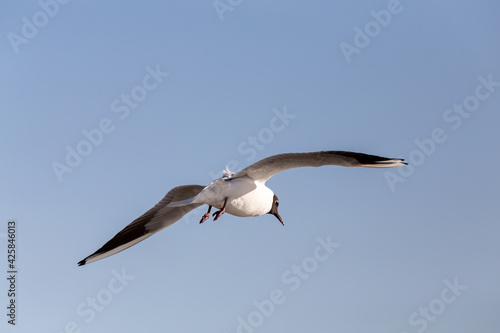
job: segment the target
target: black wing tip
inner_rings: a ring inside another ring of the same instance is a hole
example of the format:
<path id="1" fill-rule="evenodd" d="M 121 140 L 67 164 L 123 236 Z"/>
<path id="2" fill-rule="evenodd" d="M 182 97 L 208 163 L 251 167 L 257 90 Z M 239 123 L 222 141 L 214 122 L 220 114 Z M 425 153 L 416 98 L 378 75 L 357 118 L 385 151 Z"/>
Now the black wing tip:
<path id="1" fill-rule="evenodd" d="M 408 165 L 408 163 L 403 161 L 405 160 L 404 159 L 398 158 L 390 158 L 380 157 L 380 159 L 369 162 L 368 161 L 367 165 L 379 166 L 378 165 L 382 166 L 387 165 L 388 167 L 403 166 Z"/>
<path id="2" fill-rule="evenodd" d="M 404 163 L 405 159 L 403 158 L 389 158 L 381 157 L 382 160 L 383 158 L 382 162 L 384 161 L 388 162 L 386 161 L 394 161 L 399 162 L 406 165 L 409 163 L 405 162 Z"/>
<path id="3" fill-rule="evenodd" d="M 86 259 L 81 260 L 79 263 L 78 261 L 78 266 L 82 266 L 86 264 Z"/>
<path id="4" fill-rule="evenodd" d="M 397 161 L 402 164 L 404 165 L 408 165 L 408 163 L 404 161 L 406 160 L 402 158 L 397 158 L 393 159 L 393 160 Z"/>

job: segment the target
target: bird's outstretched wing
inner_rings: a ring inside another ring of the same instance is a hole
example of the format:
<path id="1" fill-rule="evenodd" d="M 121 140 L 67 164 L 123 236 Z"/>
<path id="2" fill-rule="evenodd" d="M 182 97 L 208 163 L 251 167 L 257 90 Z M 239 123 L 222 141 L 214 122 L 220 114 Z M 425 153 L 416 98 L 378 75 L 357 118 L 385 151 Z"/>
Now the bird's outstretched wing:
<path id="1" fill-rule="evenodd" d="M 279 172 L 292 168 L 303 167 L 317 167 L 327 165 L 336 165 L 348 167 L 373 167 L 381 168 L 396 167 L 406 165 L 403 159 L 394 159 L 360 153 L 343 151 L 318 151 L 320 152 L 297 153 L 288 153 L 271 156 L 261 160 L 247 167 L 236 174 L 232 178 L 247 176 L 251 178 L 255 181 L 259 181 L 264 182 Z"/>
<path id="2" fill-rule="evenodd" d="M 79 262 L 79 266 L 87 264 L 115 254 L 147 238 L 157 232 L 169 226 L 183 217 L 187 213 L 201 205 L 202 204 L 192 204 L 180 207 L 166 207 L 171 202 L 184 200 L 196 196 L 205 187 L 198 185 L 186 185 L 176 187 L 169 191 L 161 201 L 157 203 L 154 207 L 132 222 L 94 253 Z"/>

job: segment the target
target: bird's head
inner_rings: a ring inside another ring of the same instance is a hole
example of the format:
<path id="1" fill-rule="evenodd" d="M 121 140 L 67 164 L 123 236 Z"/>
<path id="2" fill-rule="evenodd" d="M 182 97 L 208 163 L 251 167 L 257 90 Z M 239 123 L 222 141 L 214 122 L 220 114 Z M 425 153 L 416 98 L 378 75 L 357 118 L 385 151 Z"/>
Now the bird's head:
<path id="1" fill-rule="evenodd" d="M 279 200 L 275 193 L 273 197 L 273 201 L 271 209 L 268 213 L 273 215 L 280 221 L 283 226 L 284 224 L 284 223 L 278 212 Z"/>

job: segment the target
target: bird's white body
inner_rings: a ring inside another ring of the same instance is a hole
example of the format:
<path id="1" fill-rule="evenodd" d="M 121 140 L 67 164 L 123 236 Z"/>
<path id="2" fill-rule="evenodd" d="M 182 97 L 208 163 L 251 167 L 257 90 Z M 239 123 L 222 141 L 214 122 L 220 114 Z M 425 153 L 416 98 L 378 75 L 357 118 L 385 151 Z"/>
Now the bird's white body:
<path id="1" fill-rule="evenodd" d="M 259 216 L 270 212 L 273 202 L 274 192 L 270 189 L 262 182 L 254 180 L 248 177 L 227 179 L 220 178 L 212 182 L 199 193 L 190 203 L 206 204 L 221 209 L 227 197 L 227 202 L 225 210 L 229 214 L 241 217 Z"/>

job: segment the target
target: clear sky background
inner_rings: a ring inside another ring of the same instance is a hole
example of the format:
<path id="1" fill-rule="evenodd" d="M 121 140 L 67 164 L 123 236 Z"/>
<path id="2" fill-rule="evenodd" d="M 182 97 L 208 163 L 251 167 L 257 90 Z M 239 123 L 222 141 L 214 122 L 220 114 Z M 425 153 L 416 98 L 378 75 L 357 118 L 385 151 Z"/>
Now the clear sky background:
<path id="1" fill-rule="evenodd" d="M 500 78 L 499 3 L 492 1 L 265 1 L 221 0 L 216 9 L 212 1 L 73 1 L 66 4 L 46 1 L 3 2 L 0 12 L 0 110 L 0 153 L 0 266 L 7 277 L 7 221 L 16 219 L 18 259 L 16 327 L 7 324 L 8 285 L 5 277 L 0 284 L 1 332 L 294 332 L 409 332 L 496 332 L 500 331 L 499 206 Z M 207 184 L 228 165 L 236 170 L 273 154 L 319 150 L 347 150 L 408 159 L 410 166 L 397 169 L 365 169 L 333 167 L 293 169 L 277 175 L 266 184 L 278 194 L 285 228 L 271 215 L 244 219 L 225 214 L 220 220 L 197 224 L 206 207 L 200 208 L 172 226 L 121 253 L 81 268 L 75 265 L 160 200 L 172 187 L 184 184 Z M 68 157 L 70 150 L 87 156 Z"/>

